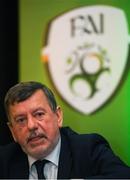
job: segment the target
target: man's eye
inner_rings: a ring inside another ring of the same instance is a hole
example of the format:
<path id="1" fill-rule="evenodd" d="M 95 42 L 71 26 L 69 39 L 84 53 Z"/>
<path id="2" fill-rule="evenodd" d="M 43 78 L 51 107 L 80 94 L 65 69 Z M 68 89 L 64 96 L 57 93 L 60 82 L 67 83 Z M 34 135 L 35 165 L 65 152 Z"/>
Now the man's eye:
<path id="1" fill-rule="evenodd" d="M 16 121 L 16 123 L 21 124 L 25 122 L 26 120 L 26 118 L 17 118 Z"/>
<path id="2" fill-rule="evenodd" d="M 39 120 L 42 120 L 44 116 L 44 112 L 37 112 L 33 115 Z"/>

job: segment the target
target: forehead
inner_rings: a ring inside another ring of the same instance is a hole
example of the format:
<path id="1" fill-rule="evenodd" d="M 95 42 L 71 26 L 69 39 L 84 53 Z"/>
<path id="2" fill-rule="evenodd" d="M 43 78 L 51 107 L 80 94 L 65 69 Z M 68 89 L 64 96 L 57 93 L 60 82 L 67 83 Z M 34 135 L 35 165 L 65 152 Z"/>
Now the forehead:
<path id="1" fill-rule="evenodd" d="M 39 89 L 34 92 L 30 96 L 27 97 L 26 96 L 24 97 L 24 94 L 23 97 L 21 96 L 21 100 L 19 100 L 17 101 L 17 100 L 14 102 L 14 104 L 18 104 L 18 103 L 21 103 L 26 101 L 29 101 L 34 99 L 34 100 L 37 99 L 37 100 L 40 99 L 45 101 L 48 101 L 47 98 L 44 92 L 43 92 L 43 90 Z M 22 99 L 23 98 L 23 99 Z"/>
<path id="2" fill-rule="evenodd" d="M 16 102 L 12 105 L 10 105 L 9 110 L 10 108 L 10 112 L 15 109 L 17 108 L 18 110 L 25 109 L 25 110 L 30 108 L 30 109 L 36 106 L 44 105 L 45 106 L 49 106 L 49 104 L 48 100 L 46 96 L 42 90 L 38 90 L 34 93 L 28 98 L 20 102 Z"/>

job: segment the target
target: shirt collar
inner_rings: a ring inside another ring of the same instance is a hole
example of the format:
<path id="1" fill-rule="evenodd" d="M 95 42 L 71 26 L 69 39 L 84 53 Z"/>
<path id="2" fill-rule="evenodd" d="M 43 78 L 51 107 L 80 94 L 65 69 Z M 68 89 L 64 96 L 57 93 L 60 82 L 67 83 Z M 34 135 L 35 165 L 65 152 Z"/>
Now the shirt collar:
<path id="1" fill-rule="evenodd" d="M 61 137 L 60 137 L 58 142 L 56 146 L 52 152 L 47 156 L 43 159 L 45 159 L 49 160 L 49 161 L 57 166 L 58 166 L 59 158 L 61 143 Z M 33 158 L 32 156 L 28 155 L 29 168 L 30 167 L 31 169 L 32 164 L 38 159 Z"/>

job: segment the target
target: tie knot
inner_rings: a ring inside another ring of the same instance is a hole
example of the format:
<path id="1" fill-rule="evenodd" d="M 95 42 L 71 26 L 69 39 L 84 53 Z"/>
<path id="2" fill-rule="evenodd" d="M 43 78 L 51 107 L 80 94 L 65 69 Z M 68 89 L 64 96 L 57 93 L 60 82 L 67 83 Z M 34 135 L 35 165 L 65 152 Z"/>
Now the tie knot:
<path id="1" fill-rule="evenodd" d="M 49 161 L 45 159 L 43 160 L 38 160 L 34 162 L 35 166 L 38 167 L 42 167 L 43 169 L 44 165 Z"/>
<path id="2" fill-rule="evenodd" d="M 47 162 L 49 162 L 49 161 L 45 159 L 43 160 L 38 160 L 35 162 L 34 163 L 36 167 L 38 175 L 38 179 L 45 179 L 44 172 L 43 174 L 44 167 Z"/>

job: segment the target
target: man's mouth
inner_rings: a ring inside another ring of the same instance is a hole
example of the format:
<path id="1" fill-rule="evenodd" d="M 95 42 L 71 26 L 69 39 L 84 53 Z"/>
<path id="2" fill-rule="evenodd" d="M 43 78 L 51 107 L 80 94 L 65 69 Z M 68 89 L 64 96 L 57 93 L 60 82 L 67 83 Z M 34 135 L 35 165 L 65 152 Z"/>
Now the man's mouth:
<path id="1" fill-rule="evenodd" d="M 34 135 L 36 136 L 30 136 L 27 141 L 27 143 L 34 143 L 42 141 L 48 138 L 47 137 L 47 136 L 40 134 L 42 135 L 36 135 L 38 136 Z"/>

